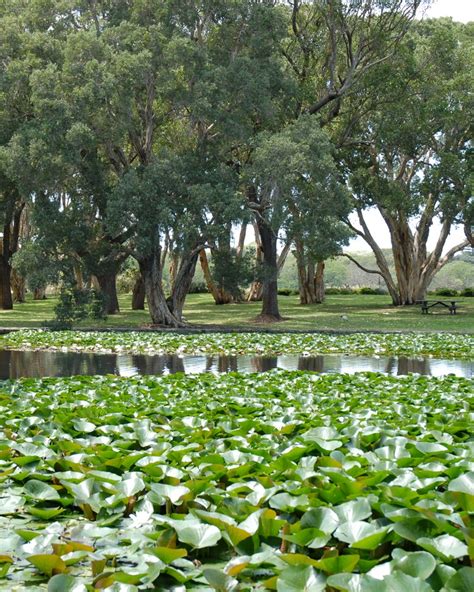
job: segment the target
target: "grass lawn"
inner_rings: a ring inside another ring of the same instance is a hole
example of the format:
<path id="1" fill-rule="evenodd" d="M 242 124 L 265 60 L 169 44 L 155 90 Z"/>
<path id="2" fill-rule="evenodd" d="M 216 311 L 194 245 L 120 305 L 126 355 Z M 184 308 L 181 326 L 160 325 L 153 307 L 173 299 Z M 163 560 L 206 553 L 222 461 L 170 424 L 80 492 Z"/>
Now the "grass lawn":
<path id="1" fill-rule="evenodd" d="M 256 324 L 254 319 L 260 310 L 261 303 L 247 303 L 216 306 L 209 294 L 190 294 L 187 299 L 184 314 L 190 325 L 241 328 L 291 330 L 326 330 L 349 331 L 371 330 L 386 331 L 440 331 L 474 333 L 474 298 L 463 298 L 458 315 L 452 316 L 444 307 L 436 307 L 427 315 L 422 315 L 419 306 L 407 307 L 392 307 L 388 296 L 356 295 L 330 295 L 324 304 L 304 306 L 299 305 L 297 296 L 279 296 L 280 309 L 286 321 L 276 324 Z M 56 299 L 52 298 L 45 301 L 36 301 L 28 300 L 23 304 L 16 304 L 13 311 L 0 311 L 0 327 L 9 328 L 23 327 L 27 328 L 40 327 L 44 321 L 52 318 Z M 93 328 L 139 328 L 151 322 L 147 311 L 132 311 L 130 307 L 131 295 L 121 295 L 120 299 L 121 313 L 110 317 L 105 321 L 87 321 L 81 326 Z"/>

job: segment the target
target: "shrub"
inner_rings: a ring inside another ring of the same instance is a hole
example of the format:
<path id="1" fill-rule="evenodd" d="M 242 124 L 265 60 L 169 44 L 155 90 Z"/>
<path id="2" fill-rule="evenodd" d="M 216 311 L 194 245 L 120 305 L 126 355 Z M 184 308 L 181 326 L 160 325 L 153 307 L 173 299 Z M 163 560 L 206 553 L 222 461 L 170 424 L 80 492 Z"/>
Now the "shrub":
<path id="1" fill-rule="evenodd" d="M 203 281 L 193 281 L 191 284 L 189 291 L 190 294 L 198 294 L 207 293 L 208 289 L 206 283 Z"/>
<path id="2" fill-rule="evenodd" d="M 74 324 L 88 318 L 97 320 L 106 318 L 105 307 L 105 300 L 103 294 L 95 290 L 83 290 L 75 288 L 64 288 L 60 291 L 58 304 L 54 307 L 55 319 L 48 321 L 43 326 L 52 330 L 71 330 Z"/>
<path id="3" fill-rule="evenodd" d="M 454 289 L 448 288 L 439 288 L 435 290 L 434 290 L 433 294 L 439 296 L 450 296 L 450 297 L 454 296 L 458 296 L 458 291 Z"/>
<path id="4" fill-rule="evenodd" d="M 460 291 L 459 295 L 465 297 L 474 297 L 474 287 L 469 287 L 471 288 L 465 288 L 461 291 Z"/>
<path id="5" fill-rule="evenodd" d="M 357 293 L 364 295 L 381 295 L 386 294 L 386 291 L 379 287 L 375 288 L 364 286 L 366 287 L 362 287 L 357 290 Z"/>

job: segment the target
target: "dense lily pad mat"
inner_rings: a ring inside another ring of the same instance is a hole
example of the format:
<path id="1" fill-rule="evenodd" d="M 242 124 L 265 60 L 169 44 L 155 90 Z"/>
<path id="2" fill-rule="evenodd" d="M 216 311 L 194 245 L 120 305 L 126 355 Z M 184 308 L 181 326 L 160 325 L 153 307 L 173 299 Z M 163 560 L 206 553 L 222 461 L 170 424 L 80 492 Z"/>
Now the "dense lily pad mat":
<path id="1" fill-rule="evenodd" d="M 233 355 L 242 354 L 275 355 L 283 354 L 314 355 L 326 353 L 339 353 L 422 356 L 430 356 L 444 358 L 474 358 L 474 335 L 436 333 L 428 334 L 415 333 L 403 334 L 316 334 L 214 333 L 190 334 L 147 332 L 83 332 L 75 331 L 57 332 L 24 330 L 0 336 L 0 347 L 14 349 L 41 349 L 103 352 L 157 354 L 165 353 L 212 354 L 222 354 Z"/>
<path id="2" fill-rule="evenodd" d="M 451 376 L 441 379 L 412 376 L 397 378 L 371 373 L 352 375 L 320 375 L 296 372 L 271 372 L 264 375 L 176 375 L 160 378 L 85 377 L 2 382 L 0 389 L 0 590 L 175 590 L 274 590 L 285 592 L 330 590 L 367 591 L 473 591 L 474 540 L 469 515 L 474 509 L 472 381 Z"/>

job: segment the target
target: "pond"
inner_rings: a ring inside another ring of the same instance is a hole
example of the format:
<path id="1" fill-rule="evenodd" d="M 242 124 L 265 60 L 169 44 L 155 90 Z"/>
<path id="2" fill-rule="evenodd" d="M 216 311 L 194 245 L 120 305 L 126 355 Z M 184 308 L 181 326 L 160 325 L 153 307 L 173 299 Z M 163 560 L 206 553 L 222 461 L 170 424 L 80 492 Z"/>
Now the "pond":
<path id="1" fill-rule="evenodd" d="M 357 356 L 336 354 L 312 356 L 282 355 L 278 356 L 222 355 L 157 355 L 101 354 L 68 352 L 0 350 L 0 379 L 14 379 L 22 377 L 34 377 L 113 374 L 122 376 L 143 375 L 161 375 L 179 372 L 192 373 L 212 372 L 216 373 L 237 372 L 264 372 L 276 368 L 331 373 L 351 373 L 363 371 L 381 372 L 392 375 L 405 375 L 411 373 L 438 376 L 450 374 L 469 378 L 473 377 L 474 361 L 464 360 L 396 357 Z"/>

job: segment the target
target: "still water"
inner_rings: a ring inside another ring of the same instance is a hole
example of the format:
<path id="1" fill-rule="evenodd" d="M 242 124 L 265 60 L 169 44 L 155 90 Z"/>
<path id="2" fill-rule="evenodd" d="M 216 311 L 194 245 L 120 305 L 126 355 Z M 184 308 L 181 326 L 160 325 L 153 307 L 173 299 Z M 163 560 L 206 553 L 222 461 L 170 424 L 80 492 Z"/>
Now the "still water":
<path id="1" fill-rule="evenodd" d="M 370 371 L 381 372 L 393 375 L 404 375 L 410 373 L 438 376 L 449 374 L 471 378 L 473 374 L 474 362 L 465 360 L 451 360 L 420 358 L 357 356 L 334 354 L 329 355 L 307 356 L 285 355 L 268 357 L 243 355 L 236 356 L 216 355 L 156 355 L 104 354 L 40 351 L 14 351 L 0 350 L 0 379 L 31 377 L 114 374 L 124 376 L 155 374 L 161 375 L 179 372 L 192 373 L 201 373 L 205 372 L 222 373 L 234 371 L 245 372 L 262 372 L 277 368 L 289 370 L 301 370 L 332 373 L 352 373 L 362 371 Z"/>

